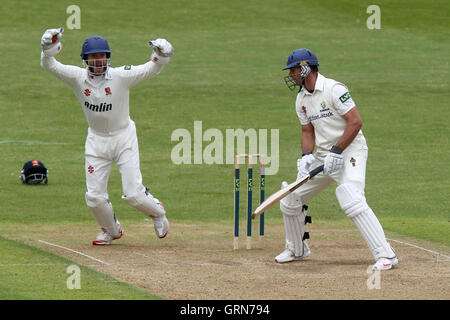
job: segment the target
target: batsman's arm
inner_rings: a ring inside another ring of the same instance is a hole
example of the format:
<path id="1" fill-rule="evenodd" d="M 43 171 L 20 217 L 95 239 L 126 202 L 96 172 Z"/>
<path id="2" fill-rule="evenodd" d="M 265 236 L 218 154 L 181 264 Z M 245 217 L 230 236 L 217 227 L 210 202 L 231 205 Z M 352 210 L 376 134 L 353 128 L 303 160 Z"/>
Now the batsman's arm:
<path id="1" fill-rule="evenodd" d="M 302 154 L 308 154 L 313 152 L 315 143 L 315 136 L 313 124 L 309 123 L 301 126 L 302 132 L 301 140 Z"/>
<path id="2" fill-rule="evenodd" d="M 336 144 L 337 147 L 343 150 L 349 146 L 352 142 L 362 127 L 362 120 L 356 107 L 356 106 L 351 109 L 345 114 L 343 116 L 347 123 L 346 127 L 342 136 Z"/>

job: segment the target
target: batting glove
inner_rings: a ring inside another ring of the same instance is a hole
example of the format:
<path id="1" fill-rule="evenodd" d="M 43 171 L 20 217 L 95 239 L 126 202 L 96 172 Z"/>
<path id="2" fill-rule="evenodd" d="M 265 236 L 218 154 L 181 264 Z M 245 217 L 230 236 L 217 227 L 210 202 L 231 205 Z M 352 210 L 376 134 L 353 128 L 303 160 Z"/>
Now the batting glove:
<path id="1" fill-rule="evenodd" d="M 166 64 L 169 62 L 174 50 L 173 46 L 165 39 L 157 38 L 159 39 L 148 41 L 148 45 L 153 48 L 153 53 L 152 51 L 151 59 L 154 63 L 161 64 Z"/>
<path id="2" fill-rule="evenodd" d="M 324 160 L 324 166 L 323 173 L 326 175 L 330 175 L 342 169 L 344 163 L 342 154 L 343 150 L 337 146 L 333 146 L 330 151 L 327 155 Z"/>
<path id="3" fill-rule="evenodd" d="M 54 56 L 60 52 L 62 48 L 62 43 L 61 45 L 60 40 L 62 37 L 62 33 L 64 32 L 64 28 L 60 27 L 62 28 L 54 29 L 47 29 L 44 33 L 41 39 L 41 46 L 43 51 L 45 55 L 50 56 Z"/>
<path id="4" fill-rule="evenodd" d="M 310 153 L 306 154 L 304 154 L 301 158 L 297 159 L 297 167 L 298 171 L 297 180 L 308 174 L 310 170 L 309 171 L 311 164 L 315 161 L 315 157 Z"/>

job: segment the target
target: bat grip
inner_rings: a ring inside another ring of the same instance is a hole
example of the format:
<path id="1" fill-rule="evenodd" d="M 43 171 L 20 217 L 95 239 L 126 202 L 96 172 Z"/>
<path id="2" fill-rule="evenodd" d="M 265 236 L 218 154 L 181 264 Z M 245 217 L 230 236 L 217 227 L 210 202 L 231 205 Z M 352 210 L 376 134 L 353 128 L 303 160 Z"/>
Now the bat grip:
<path id="1" fill-rule="evenodd" d="M 323 171 L 324 167 L 324 165 L 322 165 L 318 167 L 309 172 L 310 179 L 311 178 L 312 178 L 318 174 Z"/>

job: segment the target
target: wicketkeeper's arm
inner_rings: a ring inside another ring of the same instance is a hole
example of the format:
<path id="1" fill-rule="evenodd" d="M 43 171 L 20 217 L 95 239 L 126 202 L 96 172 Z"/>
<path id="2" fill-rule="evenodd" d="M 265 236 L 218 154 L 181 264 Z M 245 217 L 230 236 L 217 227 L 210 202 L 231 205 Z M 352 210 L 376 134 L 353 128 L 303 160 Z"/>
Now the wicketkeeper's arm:
<path id="1" fill-rule="evenodd" d="M 57 61 L 54 56 L 60 52 L 62 48 L 62 44 L 60 42 L 64 28 L 59 28 L 57 29 L 50 29 L 46 30 L 41 39 L 41 47 L 42 49 L 40 63 L 43 68 L 57 77 L 70 85 L 72 85 L 83 70 L 82 68 L 77 67 L 68 65 L 64 65 Z"/>
<path id="2" fill-rule="evenodd" d="M 173 47 L 167 40 L 163 39 L 157 39 L 148 42 L 148 45 L 153 48 L 153 51 L 150 58 L 150 61 L 144 64 L 135 66 L 126 66 L 119 68 L 120 76 L 124 82 L 129 88 L 140 82 L 151 77 L 160 73 L 164 67 L 168 64 L 173 53 Z"/>

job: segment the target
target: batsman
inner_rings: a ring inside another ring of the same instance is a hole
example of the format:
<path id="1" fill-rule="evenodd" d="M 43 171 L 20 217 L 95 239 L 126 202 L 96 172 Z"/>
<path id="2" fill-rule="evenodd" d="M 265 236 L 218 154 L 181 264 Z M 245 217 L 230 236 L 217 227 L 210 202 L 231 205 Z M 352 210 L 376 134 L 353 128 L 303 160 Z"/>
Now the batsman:
<path id="1" fill-rule="evenodd" d="M 323 76 L 318 70 L 319 63 L 315 54 L 310 49 L 297 49 L 289 55 L 286 66 L 283 70 L 289 70 L 289 75 L 283 78 L 291 90 L 299 89 L 295 104 L 297 113 L 301 126 L 301 140 L 302 156 L 297 160 L 298 180 L 313 169 L 323 164 L 323 171 L 280 201 L 280 207 L 284 218 L 286 237 L 286 249 L 275 258 L 277 262 L 283 263 L 306 258 L 311 254 L 305 235 L 306 202 L 333 183 L 337 182 L 336 196 L 341 208 L 349 219 L 353 221 L 369 247 L 375 261 L 373 270 L 388 270 L 397 264 L 398 260 L 394 251 L 386 239 L 382 226 L 374 213 L 367 203 L 365 195 L 365 174 L 368 155 L 368 147 L 362 131 L 362 121 L 355 104 L 346 86 L 341 83 Z M 284 182 L 282 188 L 288 184 Z"/>
<path id="2" fill-rule="evenodd" d="M 46 30 L 41 39 L 41 66 L 49 72 L 72 87 L 75 95 L 79 101 L 88 123 L 88 130 L 85 146 L 85 170 L 87 190 L 85 200 L 101 230 L 97 237 L 92 241 L 93 245 L 110 245 L 113 240 L 121 238 L 124 232 L 115 214 L 107 192 L 107 186 L 113 162 L 117 164 L 121 175 L 123 195 L 122 199 L 128 204 L 152 218 L 156 235 L 160 238 L 165 238 L 169 230 L 169 224 L 163 204 L 149 192 L 142 182 L 136 126 L 129 114 L 129 89 L 140 82 L 160 73 L 169 62 L 173 51 L 172 45 L 166 39 L 157 39 L 148 43 L 154 49 L 149 61 L 141 65 L 128 65 L 114 68 L 110 66 L 111 52 L 108 43 L 103 37 L 96 35 L 88 37 L 82 45 L 81 56 L 84 67 L 65 65 L 57 61 L 55 57 L 62 49 L 61 39 L 63 34 L 63 28 Z"/>

